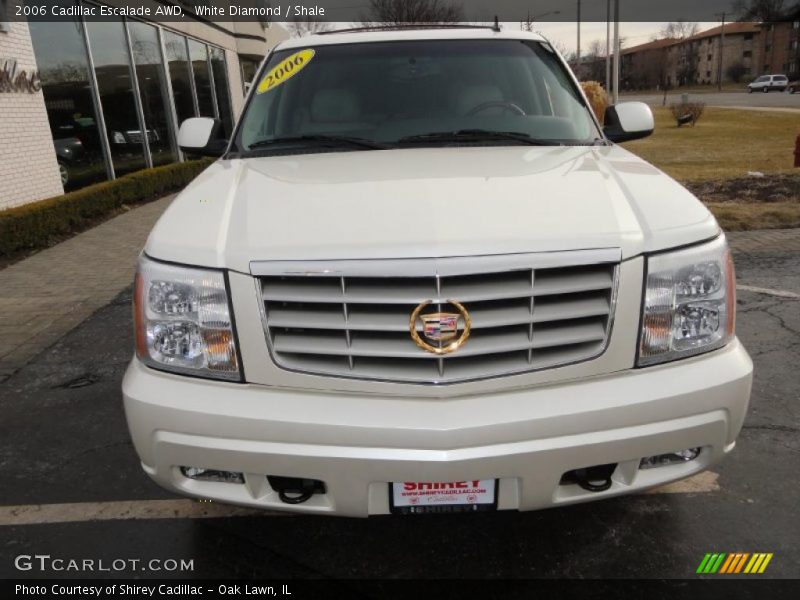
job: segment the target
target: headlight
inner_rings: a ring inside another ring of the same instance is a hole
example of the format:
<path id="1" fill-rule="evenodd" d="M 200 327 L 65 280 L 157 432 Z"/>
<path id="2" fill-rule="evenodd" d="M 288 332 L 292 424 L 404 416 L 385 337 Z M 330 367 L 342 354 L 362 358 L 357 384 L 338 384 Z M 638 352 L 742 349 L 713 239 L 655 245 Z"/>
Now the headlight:
<path id="1" fill-rule="evenodd" d="M 148 260 L 143 255 L 140 259 L 135 281 L 134 304 L 137 355 L 146 365 L 180 373 L 239 381 L 240 376 L 230 310 L 224 276 L 221 271 L 179 267 Z"/>
<path id="2" fill-rule="evenodd" d="M 730 342 L 734 336 L 735 310 L 735 279 L 732 259 L 724 234 L 711 242 L 690 248 L 649 257 L 647 263 L 647 277 L 640 338 L 638 366 L 644 366 L 674 360 L 719 348 Z"/>

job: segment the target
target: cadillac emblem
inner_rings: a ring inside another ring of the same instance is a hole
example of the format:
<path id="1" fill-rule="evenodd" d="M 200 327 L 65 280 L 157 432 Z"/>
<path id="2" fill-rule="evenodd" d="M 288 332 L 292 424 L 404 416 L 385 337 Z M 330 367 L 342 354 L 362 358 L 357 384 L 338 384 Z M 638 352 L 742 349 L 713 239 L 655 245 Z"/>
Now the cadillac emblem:
<path id="1" fill-rule="evenodd" d="M 434 302 L 430 299 L 418 305 L 412 313 L 409 322 L 409 328 L 412 339 L 419 347 L 429 352 L 440 355 L 456 351 L 466 342 L 470 334 L 471 318 L 464 306 L 455 300 L 447 300 L 447 304 L 455 308 L 458 312 L 440 312 L 423 314 L 423 310 Z M 463 322 L 459 336 L 459 321 Z M 418 330 L 421 323 L 422 336 Z"/>

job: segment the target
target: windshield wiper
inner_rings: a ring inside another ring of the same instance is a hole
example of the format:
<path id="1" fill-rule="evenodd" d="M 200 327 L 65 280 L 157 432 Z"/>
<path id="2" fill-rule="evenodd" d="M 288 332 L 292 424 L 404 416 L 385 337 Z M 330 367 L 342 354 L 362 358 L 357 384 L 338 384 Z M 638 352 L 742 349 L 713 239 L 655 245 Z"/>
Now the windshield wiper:
<path id="1" fill-rule="evenodd" d="M 535 138 L 525 133 L 502 131 L 495 131 L 479 129 L 464 129 L 456 131 L 435 132 L 404 137 L 397 141 L 401 144 L 452 142 L 489 141 L 513 141 L 528 145 L 544 146 L 563 145 L 560 141 Z"/>
<path id="2" fill-rule="evenodd" d="M 363 138 L 346 136 L 315 134 L 281 137 L 259 140 L 249 145 L 248 150 L 283 144 L 319 144 L 332 147 L 337 146 L 342 146 L 359 147 L 369 149 L 386 149 L 391 146 Z"/>

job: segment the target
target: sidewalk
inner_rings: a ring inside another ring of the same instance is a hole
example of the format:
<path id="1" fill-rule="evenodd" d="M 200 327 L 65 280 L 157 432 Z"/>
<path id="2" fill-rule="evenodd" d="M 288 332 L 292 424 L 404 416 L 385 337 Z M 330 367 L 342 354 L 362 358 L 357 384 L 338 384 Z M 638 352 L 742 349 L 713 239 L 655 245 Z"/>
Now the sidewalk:
<path id="1" fill-rule="evenodd" d="M 711 106 L 711 108 L 733 109 L 740 110 L 762 112 L 772 112 L 795 113 L 800 113 L 800 108 L 782 107 L 769 107 L 725 105 L 723 106 Z"/>
<path id="2" fill-rule="evenodd" d="M 0 271 L 0 383 L 100 308 L 108 304 L 124 289 L 132 283 L 136 259 L 152 226 L 174 197 L 169 196 L 119 216 L 75 237 Z M 800 253 L 800 229 L 728 233 L 728 237 L 735 254 L 749 256 L 773 256 Z M 131 323 L 121 323 L 120 327 L 128 327 Z"/>
<path id="3" fill-rule="evenodd" d="M 153 225 L 175 196 L 171 195 L 123 214 L 77 236 L 0 271 L 0 383 L 100 308 L 109 303 L 119 292 L 132 283 L 136 259 Z"/>

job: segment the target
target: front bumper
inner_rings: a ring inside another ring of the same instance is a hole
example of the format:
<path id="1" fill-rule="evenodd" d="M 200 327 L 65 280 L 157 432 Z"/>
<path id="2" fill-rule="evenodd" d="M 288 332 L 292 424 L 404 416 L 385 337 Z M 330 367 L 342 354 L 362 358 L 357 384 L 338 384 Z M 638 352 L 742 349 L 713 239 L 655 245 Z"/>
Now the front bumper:
<path id="1" fill-rule="evenodd" d="M 145 471 L 163 487 L 176 492 L 227 503 L 304 512 L 360 516 L 389 513 L 388 482 L 499 479 L 498 508 L 529 510 L 634 492 L 698 473 L 733 449 L 748 407 L 753 365 L 742 345 L 736 340 L 726 348 L 701 356 L 664 365 L 540 387 L 444 399 L 405 398 L 316 392 L 210 381 L 160 373 L 133 360 L 123 382 L 124 403 L 131 435 Z M 266 479 L 267 474 L 325 481 L 326 491 L 299 505 L 284 505 Z M 561 476 L 572 469 L 617 462 L 609 490 L 589 493 L 576 485 L 560 485 Z M 692 462 L 639 471 L 640 458 L 693 447 L 703 447 L 701 455 Z M 183 477 L 180 465 L 243 472 L 245 484 L 205 482 Z"/>

